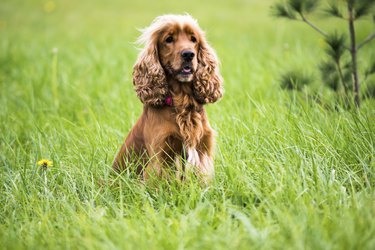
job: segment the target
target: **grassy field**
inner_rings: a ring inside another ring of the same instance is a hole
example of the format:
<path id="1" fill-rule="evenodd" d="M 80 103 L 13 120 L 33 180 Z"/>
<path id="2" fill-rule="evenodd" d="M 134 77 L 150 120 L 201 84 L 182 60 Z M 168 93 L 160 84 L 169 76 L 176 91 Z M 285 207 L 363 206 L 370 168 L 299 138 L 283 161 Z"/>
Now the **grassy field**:
<path id="1" fill-rule="evenodd" d="M 288 68 L 315 69 L 323 54 L 321 37 L 302 24 L 270 18 L 270 1 L 241 0 L 193 1 L 89 1 L 74 1 L 4 0 L 0 5 L 0 249 L 375 249 L 375 101 L 366 99 L 359 111 L 327 108 L 306 99 L 303 93 L 283 92 L 279 87 L 279 74 Z M 222 101 L 207 107 L 211 123 L 217 132 L 216 177 L 212 185 L 203 188 L 194 180 L 183 183 L 161 181 L 157 189 L 144 185 L 137 179 L 126 174 L 119 176 L 111 174 L 111 163 L 124 137 L 141 113 L 142 105 L 136 97 L 131 81 L 131 71 L 138 51 L 133 43 L 139 34 L 137 28 L 145 27 L 159 14 L 186 12 L 197 18 L 220 57 L 225 85 L 225 95 Z M 335 20 L 312 19 L 326 30 L 343 28 Z M 357 39 L 363 39 L 374 27 L 361 20 Z M 43 172 L 35 163 L 42 158 L 53 160 L 53 167 Z M 374 56 L 374 42 L 361 52 L 361 57 Z M 329 91 L 321 87 L 317 78 L 315 85 L 329 103 Z M 101 185 L 103 181 L 111 184 Z"/>

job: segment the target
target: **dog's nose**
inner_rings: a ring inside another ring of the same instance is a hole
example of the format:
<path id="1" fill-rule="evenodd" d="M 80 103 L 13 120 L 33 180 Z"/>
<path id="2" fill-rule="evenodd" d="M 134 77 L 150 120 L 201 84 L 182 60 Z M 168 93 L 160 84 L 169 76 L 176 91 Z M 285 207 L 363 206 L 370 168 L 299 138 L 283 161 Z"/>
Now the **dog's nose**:
<path id="1" fill-rule="evenodd" d="M 181 52 L 181 56 L 185 61 L 189 62 L 192 61 L 193 57 L 194 59 L 195 53 L 193 51 L 189 50 L 184 50 Z"/>

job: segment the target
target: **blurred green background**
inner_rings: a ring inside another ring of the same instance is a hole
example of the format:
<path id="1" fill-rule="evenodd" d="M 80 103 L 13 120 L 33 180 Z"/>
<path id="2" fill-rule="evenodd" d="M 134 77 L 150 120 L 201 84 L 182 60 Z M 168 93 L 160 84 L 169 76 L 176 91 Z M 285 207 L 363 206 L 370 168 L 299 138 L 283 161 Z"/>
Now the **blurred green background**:
<path id="1" fill-rule="evenodd" d="M 263 249 L 373 249 L 375 226 L 374 191 L 374 100 L 365 100 L 360 111 L 328 109 L 305 98 L 304 93 L 282 91 L 279 86 L 279 73 L 292 68 L 311 72 L 315 77 L 314 87 L 328 99 L 332 93 L 321 84 L 316 68 L 324 55 L 324 43 L 321 36 L 304 24 L 270 17 L 271 0 L 159 1 L 82 0 L 38 1 L 2 0 L 0 7 L 0 248 L 5 249 L 125 249 L 248 249 L 252 247 Z M 216 181 L 206 189 L 195 182 L 180 184 L 162 182 L 158 190 L 145 187 L 135 178 L 124 175 L 116 178 L 111 175 L 111 163 L 125 136 L 140 114 L 143 107 L 133 89 L 131 76 L 138 49 L 134 43 L 140 33 L 138 29 L 148 26 L 156 16 L 169 13 L 188 13 L 197 19 L 220 59 L 225 91 L 223 100 L 207 107 L 211 123 L 217 132 Z M 346 24 L 317 15 L 310 19 L 325 30 L 346 30 Z M 374 28 L 369 20 L 360 20 L 357 25 L 357 38 L 362 41 Z M 364 71 L 368 58 L 375 56 L 373 42 L 360 52 L 360 72 Z M 45 173 L 37 169 L 36 162 L 43 158 L 53 160 L 55 166 Z M 98 181 L 103 179 L 115 184 L 106 186 L 98 185 Z"/>

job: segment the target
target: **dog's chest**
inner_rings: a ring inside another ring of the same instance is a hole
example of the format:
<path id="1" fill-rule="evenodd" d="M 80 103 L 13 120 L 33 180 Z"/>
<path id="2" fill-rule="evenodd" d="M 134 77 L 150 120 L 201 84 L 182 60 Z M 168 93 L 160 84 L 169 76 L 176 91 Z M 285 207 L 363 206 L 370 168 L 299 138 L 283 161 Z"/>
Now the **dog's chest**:
<path id="1" fill-rule="evenodd" d="M 181 95 L 173 97 L 173 100 L 176 112 L 176 117 L 175 117 L 181 136 L 182 136 L 184 145 L 188 147 L 195 148 L 199 143 L 199 142 L 203 136 L 204 130 L 203 118 L 202 113 L 202 106 L 195 101 L 191 96 L 187 95 Z"/>

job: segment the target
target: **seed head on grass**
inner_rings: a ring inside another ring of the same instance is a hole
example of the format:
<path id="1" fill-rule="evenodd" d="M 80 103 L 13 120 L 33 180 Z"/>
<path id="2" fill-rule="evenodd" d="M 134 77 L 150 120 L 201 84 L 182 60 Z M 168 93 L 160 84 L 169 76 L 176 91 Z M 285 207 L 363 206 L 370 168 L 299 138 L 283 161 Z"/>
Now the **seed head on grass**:
<path id="1" fill-rule="evenodd" d="M 39 166 L 43 169 L 48 169 L 46 168 L 51 167 L 53 166 L 53 162 L 47 159 L 42 159 L 38 161 L 37 164 Z"/>

